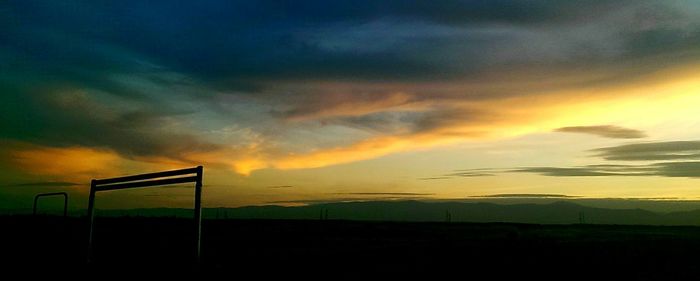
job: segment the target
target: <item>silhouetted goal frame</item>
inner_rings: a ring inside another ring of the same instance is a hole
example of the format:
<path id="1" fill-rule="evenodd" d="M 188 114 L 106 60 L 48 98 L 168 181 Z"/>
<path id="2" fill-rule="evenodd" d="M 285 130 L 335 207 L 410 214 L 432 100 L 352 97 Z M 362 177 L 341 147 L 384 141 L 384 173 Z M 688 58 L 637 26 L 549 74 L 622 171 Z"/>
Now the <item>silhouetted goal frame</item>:
<path id="1" fill-rule="evenodd" d="M 202 189 L 203 167 L 199 167 L 176 170 L 127 176 L 104 179 L 92 179 L 91 184 L 88 206 L 88 225 L 89 230 L 87 256 L 88 262 L 92 259 L 94 213 L 95 196 L 96 192 L 148 187 L 153 187 L 176 184 L 189 183 L 195 183 L 194 203 L 195 253 L 196 260 L 200 261 L 201 245 L 201 195 Z"/>
<path id="2" fill-rule="evenodd" d="M 34 197 L 33 206 L 33 213 L 32 211 L 33 216 L 37 216 L 37 210 L 38 202 L 39 198 L 43 197 L 56 196 L 62 196 L 64 200 L 63 201 L 63 217 L 66 218 L 67 216 L 68 198 L 68 194 L 65 192 L 53 192 L 51 193 L 44 193 L 38 194 Z"/>

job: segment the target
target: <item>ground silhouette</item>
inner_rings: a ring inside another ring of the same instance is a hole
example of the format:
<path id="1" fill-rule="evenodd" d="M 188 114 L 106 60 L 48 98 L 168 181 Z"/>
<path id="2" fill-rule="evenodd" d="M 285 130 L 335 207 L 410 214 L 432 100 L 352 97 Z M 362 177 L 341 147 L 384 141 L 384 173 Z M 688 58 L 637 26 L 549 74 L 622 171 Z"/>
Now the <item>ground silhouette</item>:
<path id="1" fill-rule="evenodd" d="M 0 222 L 5 227 L 0 238 L 3 242 L 2 263 L 7 269 L 18 270 L 53 267 L 71 275 L 90 274 L 126 274 L 136 272 L 179 275 L 183 274 L 272 277 L 285 278 L 294 277 L 344 279 L 398 276 L 431 278 L 453 276 L 478 277 L 521 277 L 525 276 L 550 277 L 574 276 L 595 278 L 600 275 L 623 278 L 661 278 L 691 276 L 698 273 L 695 257 L 700 250 L 700 227 L 590 225 L 586 224 L 556 225 L 493 223 L 383 222 L 330 220 L 240 220 L 232 219 L 204 220 L 202 228 L 202 262 L 194 264 L 190 249 L 192 220 L 184 218 L 123 217 L 119 218 L 99 217 L 95 221 L 94 262 L 85 265 L 84 256 L 87 225 L 84 218 L 2 216 Z"/>

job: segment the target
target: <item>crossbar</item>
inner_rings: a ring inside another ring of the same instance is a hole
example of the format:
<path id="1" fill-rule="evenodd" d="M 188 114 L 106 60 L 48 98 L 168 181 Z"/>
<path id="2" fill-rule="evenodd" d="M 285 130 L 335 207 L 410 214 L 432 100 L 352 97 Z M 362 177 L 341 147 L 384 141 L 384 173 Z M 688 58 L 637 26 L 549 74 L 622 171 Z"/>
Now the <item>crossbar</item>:
<path id="1" fill-rule="evenodd" d="M 201 195 L 202 189 L 203 167 L 199 167 L 168 171 L 127 176 L 104 179 L 92 179 L 91 184 L 88 206 L 88 220 L 89 230 L 87 259 L 90 263 L 92 256 L 94 214 L 94 204 L 96 192 L 117 190 L 133 188 L 150 187 L 184 183 L 195 183 L 194 205 L 195 235 L 195 256 L 198 263 L 200 259 L 201 247 Z"/>
<path id="2" fill-rule="evenodd" d="M 118 177 L 106 179 L 97 179 L 93 181 L 97 185 L 103 185 L 107 184 L 129 182 L 134 181 L 151 179 L 168 177 L 181 175 L 194 174 L 198 173 L 198 168 L 189 168 L 185 169 L 167 171 L 151 173 Z"/>
<path id="3" fill-rule="evenodd" d="M 96 186 L 97 191 L 105 191 L 123 189 L 144 187 L 159 186 L 175 184 L 183 183 L 196 182 L 199 178 L 196 176 L 192 176 L 190 177 L 171 178 L 156 180 L 144 181 L 130 182 L 118 184 L 113 184 L 100 186 Z"/>

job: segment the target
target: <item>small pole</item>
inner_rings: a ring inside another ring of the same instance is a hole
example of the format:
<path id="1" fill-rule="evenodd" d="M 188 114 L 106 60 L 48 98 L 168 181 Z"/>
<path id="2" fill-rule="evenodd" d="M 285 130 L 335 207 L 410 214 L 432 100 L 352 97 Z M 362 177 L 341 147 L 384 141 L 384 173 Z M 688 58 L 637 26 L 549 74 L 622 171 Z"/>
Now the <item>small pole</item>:
<path id="1" fill-rule="evenodd" d="M 33 216 L 36 216 L 37 210 L 37 204 L 39 196 L 35 196 L 34 198 L 33 207 Z"/>
<path id="2" fill-rule="evenodd" d="M 63 215 L 64 219 L 67 218 L 68 201 L 68 196 L 65 192 L 64 194 L 64 204 Z"/>
<path id="3" fill-rule="evenodd" d="M 38 199 L 41 197 L 54 196 L 63 196 L 64 198 L 63 213 L 63 217 L 65 218 L 67 217 L 67 213 L 68 195 L 66 192 L 55 192 L 51 193 L 46 193 L 38 194 L 34 197 L 33 208 L 33 216 L 36 216 L 37 212 Z"/>
<path id="4" fill-rule="evenodd" d="M 94 204 L 96 189 L 96 184 L 94 178 L 91 182 L 89 197 L 88 212 L 87 217 L 88 215 L 88 222 L 89 234 L 88 239 L 87 258 L 87 262 L 90 263 L 92 258 L 93 233 L 94 213 Z"/>
<path id="5" fill-rule="evenodd" d="M 195 253 L 196 261 L 199 262 L 201 261 L 201 223 L 202 219 L 201 208 L 201 195 L 202 189 L 203 167 L 198 165 L 197 170 L 197 178 L 195 186 L 194 211 L 194 217 L 196 226 L 195 235 Z"/>

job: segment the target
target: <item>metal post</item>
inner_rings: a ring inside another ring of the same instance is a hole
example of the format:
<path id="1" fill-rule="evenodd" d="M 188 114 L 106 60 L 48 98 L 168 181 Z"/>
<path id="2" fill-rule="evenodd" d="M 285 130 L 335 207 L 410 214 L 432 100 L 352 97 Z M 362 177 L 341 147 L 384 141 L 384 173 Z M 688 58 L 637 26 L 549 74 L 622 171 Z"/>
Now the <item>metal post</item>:
<path id="1" fill-rule="evenodd" d="M 33 216 L 36 216 L 37 210 L 37 206 L 38 198 L 41 196 L 36 196 L 34 197 L 33 208 Z"/>
<path id="2" fill-rule="evenodd" d="M 67 217 L 68 201 L 68 195 L 64 193 L 64 202 L 63 217 L 65 218 Z"/>
<path id="3" fill-rule="evenodd" d="M 90 192 L 89 197 L 88 212 L 87 217 L 88 215 L 88 224 L 89 232 L 87 250 L 87 263 L 91 262 L 92 255 L 93 233 L 94 211 L 94 204 L 96 189 L 96 183 L 94 179 L 91 182 Z"/>
<path id="4" fill-rule="evenodd" d="M 198 165 L 197 170 L 197 178 L 195 186 L 194 210 L 195 230 L 195 255 L 198 263 L 201 259 L 201 223 L 202 219 L 201 206 L 201 195 L 202 189 L 203 167 Z"/>

